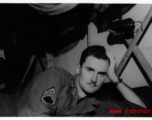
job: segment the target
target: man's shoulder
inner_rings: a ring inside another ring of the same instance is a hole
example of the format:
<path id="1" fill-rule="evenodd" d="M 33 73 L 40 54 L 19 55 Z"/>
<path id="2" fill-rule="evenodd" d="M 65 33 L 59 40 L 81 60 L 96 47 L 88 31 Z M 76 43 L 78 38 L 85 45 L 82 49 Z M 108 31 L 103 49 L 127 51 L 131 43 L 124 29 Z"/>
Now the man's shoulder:
<path id="1" fill-rule="evenodd" d="M 54 74 L 52 73 L 57 73 L 61 75 L 63 76 L 61 77 L 64 77 L 66 79 L 70 77 L 70 78 L 74 76 L 70 73 L 70 72 L 63 68 L 59 67 L 58 67 L 54 66 L 56 67 L 51 67 L 46 70 L 46 72 L 49 74 L 50 73 Z"/>
<path id="2" fill-rule="evenodd" d="M 69 72 L 63 68 L 59 67 L 54 66 L 56 67 L 51 67 L 46 70 L 47 71 L 51 72 L 52 71 L 57 71 L 61 73 L 62 73 L 70 74 L 70 72 Z"/>

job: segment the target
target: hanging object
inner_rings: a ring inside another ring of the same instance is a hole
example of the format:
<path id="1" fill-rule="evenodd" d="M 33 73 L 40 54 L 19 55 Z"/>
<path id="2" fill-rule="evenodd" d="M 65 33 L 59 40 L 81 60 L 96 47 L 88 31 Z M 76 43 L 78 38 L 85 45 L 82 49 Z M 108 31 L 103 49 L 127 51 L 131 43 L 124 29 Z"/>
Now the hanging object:
<path id="1" fill-rule="evenodd" d="M 112 22 L 109 28 L 109 31 L 110 33 L 108 37 L 107 41 L 109 45 L 118 44 L 123 44 L 125 39 L 129 39 L 134 37 L 135 22 L 130 18 L 128 18 L 123 20 Z"/>
<path id="2" fill-rule="evenodd" d="M 34 9 L 38 11 L 40 14 L 51 15 L 57 15 L 68 11 L 76 7 L 78 5 L 76 3 L 74 4 L 58 3 L 54 3 L 56 4 L 50 3 L 51 4 L 45 3 L 33 3 L 28 5 L 30 6 Z"/>
<path id="3" fill-rule="evenodd" d="M 135 22 L 130 18 L 126 18 L 128 19 L 118 21 L 112 22 L 109 29 L 115 31 L 117 33 L 127 33 L 125 32 L 130 33 L 128 32 L 133 32 L 135 27 Z"/>

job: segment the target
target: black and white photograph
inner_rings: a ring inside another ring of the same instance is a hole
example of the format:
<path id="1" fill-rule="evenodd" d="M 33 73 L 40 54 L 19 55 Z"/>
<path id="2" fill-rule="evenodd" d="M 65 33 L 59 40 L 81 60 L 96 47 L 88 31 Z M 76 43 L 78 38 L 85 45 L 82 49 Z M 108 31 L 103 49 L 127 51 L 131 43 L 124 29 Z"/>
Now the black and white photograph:
<path id="1" fill-rule="evenodd" d="M 152 4 L 136 3 L 61 3 L 42 3 L 0 3 L 0 117 L 102 117 L 152 117 Z"/>

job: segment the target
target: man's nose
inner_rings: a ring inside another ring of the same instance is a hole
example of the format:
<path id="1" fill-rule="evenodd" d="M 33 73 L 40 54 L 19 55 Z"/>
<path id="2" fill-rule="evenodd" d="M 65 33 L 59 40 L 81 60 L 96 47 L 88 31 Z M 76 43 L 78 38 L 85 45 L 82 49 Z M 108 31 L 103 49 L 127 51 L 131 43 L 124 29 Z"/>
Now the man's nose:
<path id="1" fill-rule="evenodd" d="M 98 82 L 97 81 L 97 74 L 95 72 L 92 76 L 91 81 L 94 83 Z"/>

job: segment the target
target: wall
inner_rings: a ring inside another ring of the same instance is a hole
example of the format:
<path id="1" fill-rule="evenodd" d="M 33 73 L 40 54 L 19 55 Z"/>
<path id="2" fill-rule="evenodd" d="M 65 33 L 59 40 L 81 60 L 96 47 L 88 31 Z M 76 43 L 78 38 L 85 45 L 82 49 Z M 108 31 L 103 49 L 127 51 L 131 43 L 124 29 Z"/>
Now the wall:
<path id="1" fill-rule="evenodd" d="M 126 82 L 129 85 L 133 87 L 147 85 L 147 83 L 143 77 L 141 73 L 136 64 L 135 64 L 133 59 L 132 59 L 127 67 L 125 71 L 122 75 L 123 78 L 127 79 Z M 150 24 L 149 28 L 143 38 L 139 45 L 139 48 L 151 66 L 152 68 L 152 40 L 149 39 L 152 38 L 152 33 L 151 35 L 152 30 L 152 26 Z M 150 4 L 140 4 L 138 5 L 137 5 L 129 12 L 125 15 L 124 14 L 123 19 L 130 17 L 131 18 L 135 21 L 143 21 L 149 10 L 152 5 Z"/>
<path id="2" fill-rule="evenodd" d="M 84 39 L 79 41 L 79 42 L 73 49 L 68 52 L 57 57 L 53 59 L 54 66 L 64 67 L 62 68 L 64 68 L 72 74 L 76 74 L 76 68 L 77 64 L 79 61 L 81 53 L 87 46 L 87 34 Z"/>

